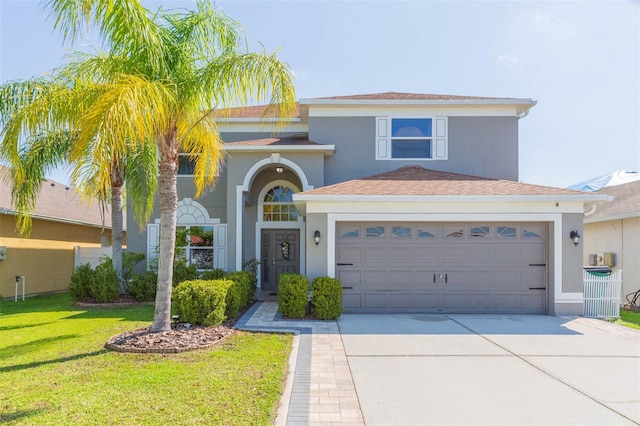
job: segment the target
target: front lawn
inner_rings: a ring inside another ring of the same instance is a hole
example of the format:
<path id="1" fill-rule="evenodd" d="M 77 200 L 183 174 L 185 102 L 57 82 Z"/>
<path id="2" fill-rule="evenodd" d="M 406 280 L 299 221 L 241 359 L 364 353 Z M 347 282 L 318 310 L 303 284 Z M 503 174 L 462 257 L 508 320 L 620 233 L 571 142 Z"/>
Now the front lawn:
<path id="1" fill-rule="evenodd" d="M 620 313 L 621 318 L 615 320 L 614 323 L 628 327 L 636 329 L 640 329 L 640 312 L 636 311 L 621 310 Z"/>
<path id="2" fill-rule="evenodd" d="M 21 424 L 272 424 L 283 386 L 292 337 L 288 335 L 255 334 L 242 332 L 229 337 L 224 343 L 209 349 L 170 355 L 117 353 L 105 350 L 103 346 L 109 336 L 150 325 L 154 306 L 127 308 L 90 309 L 74 308 L 67 294 L 59 294 L 18 301 L 0 301 L 0 423 Z"/>

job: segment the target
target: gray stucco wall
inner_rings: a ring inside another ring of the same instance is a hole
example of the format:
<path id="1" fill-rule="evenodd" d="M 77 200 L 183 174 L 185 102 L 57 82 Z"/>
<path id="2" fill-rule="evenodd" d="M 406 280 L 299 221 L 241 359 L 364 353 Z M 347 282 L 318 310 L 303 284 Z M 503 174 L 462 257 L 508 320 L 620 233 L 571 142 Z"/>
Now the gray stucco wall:
<path id="1" fill-rule="evenodd" d="M 492 178 L 518 181 L 518 120 L 514 117 L 450 117 L 448 123 L 448 160 L 375 160 L 375 117 L 310 117 L 309 122 L 309 138 L 318 143 L 335 145 L 336 151 L 334 156 L 327 158 L 325 170 L 326 176 L 325 185 L 393 170 L 406 165 L 418 165 L 430 169 L 475 175 Z"/>
<path id="2" fill-rule="evenodd" d="M 583 241 L 575 247 L 569 236 L 570 231 L 575 230 L 583 236 L 583 214 L 563 214 L 563 226 L 561 238 L 562 244 L 562 291 L 566 293 L 583 293 L 583 265 L 582 261 L 583 253 Z M 561 315 L 581 315 L 583 311 L 582 303 L 559 303 L 555 305 L 555 310 L 550 314 Z M 556 293 L 560 290 L 556 288 Z"/>
<path id="3" fill-rule="evenodd" d="M 327 214 L 319 214 L 307 214 L 306 219 L 306 231 L 307 235 L 306 246 L 307 253 L 306 262 L 306 274 L 311 281 L 315 277 L 327 275 L 328 232 L 327 231 Z M 321 231 L 321 240 L 318 246 L 316 246 L 313 237 L 315 230 Z"/>

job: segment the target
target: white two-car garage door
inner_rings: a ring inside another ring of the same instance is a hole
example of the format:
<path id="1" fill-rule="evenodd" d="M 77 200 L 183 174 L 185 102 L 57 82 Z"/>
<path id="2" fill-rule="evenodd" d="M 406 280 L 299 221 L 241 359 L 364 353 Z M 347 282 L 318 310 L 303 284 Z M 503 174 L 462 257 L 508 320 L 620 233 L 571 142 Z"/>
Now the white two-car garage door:
<path id="1" fill-rule="evenodd" d="M 336 227 L 336 275 L 343 285 L 343 304 L 346 312 L 408 312 L 518 313 L 541 314 L 546 313 L 547 261 L 547 226 L 542 223 L 409 223 L 337 222 Z"/>

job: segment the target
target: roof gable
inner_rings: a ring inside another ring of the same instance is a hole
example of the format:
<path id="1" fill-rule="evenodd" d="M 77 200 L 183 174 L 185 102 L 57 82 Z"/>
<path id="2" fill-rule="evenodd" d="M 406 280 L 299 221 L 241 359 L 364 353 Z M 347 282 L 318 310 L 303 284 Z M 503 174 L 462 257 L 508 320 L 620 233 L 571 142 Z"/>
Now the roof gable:
<path id="1" fill-rule="evenodd" d="M 517 196 L 574 196 L 582 198 L 588 198 L 590 194 L 579 191 L 522 183 L 511 181 L 432 170 L 417 166 L 406 166 L 396 170 L 371 176 L 330 185 L 299 194 L 311 198 L 315 196 L 383 196 L 387 197 L 398 196 Z"/>

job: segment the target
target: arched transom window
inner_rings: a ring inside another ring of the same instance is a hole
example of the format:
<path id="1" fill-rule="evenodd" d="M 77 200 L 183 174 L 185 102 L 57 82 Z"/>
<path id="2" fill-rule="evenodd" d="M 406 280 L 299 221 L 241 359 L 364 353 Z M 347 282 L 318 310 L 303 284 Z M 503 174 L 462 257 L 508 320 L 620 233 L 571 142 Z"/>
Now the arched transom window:
<path id="1" fill-rule="evenodd" d="M 290 188 L 284 185 L 278 185 L 269 190 L 264 197 L 263 202 L 263 221 L 298 221 L 298 216 L 292 198 L 294 191 Z"/>

